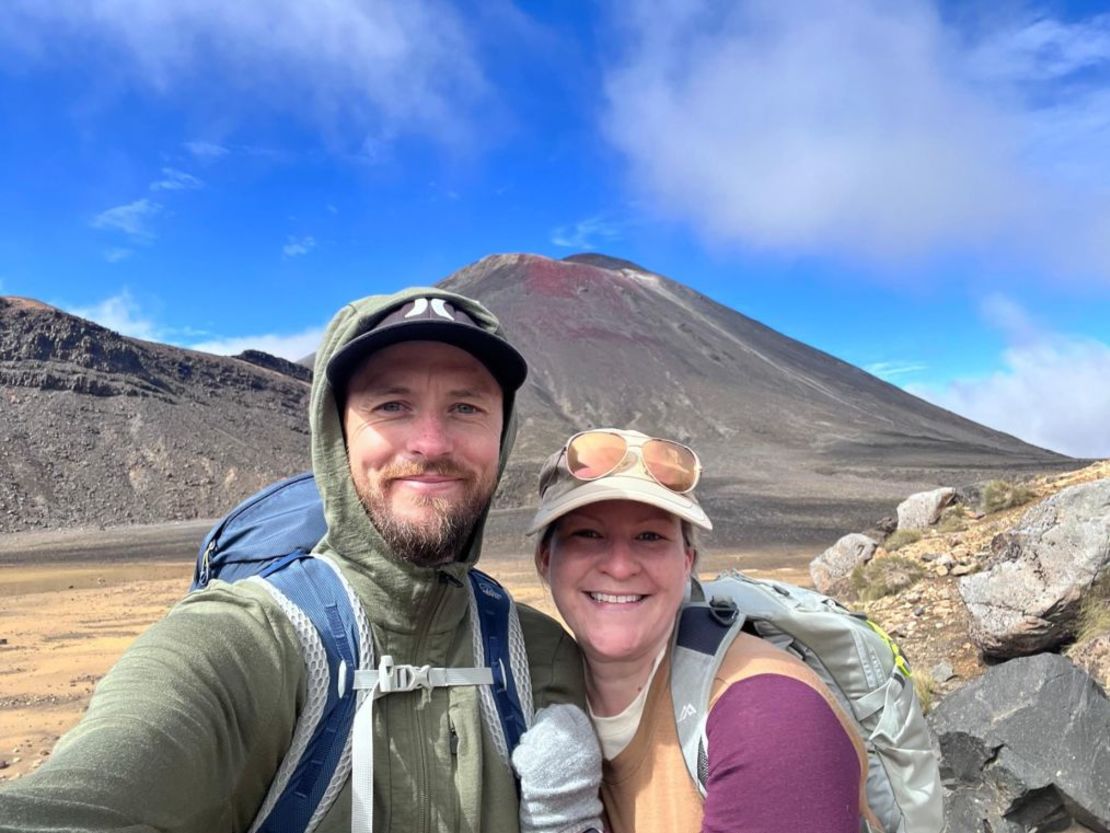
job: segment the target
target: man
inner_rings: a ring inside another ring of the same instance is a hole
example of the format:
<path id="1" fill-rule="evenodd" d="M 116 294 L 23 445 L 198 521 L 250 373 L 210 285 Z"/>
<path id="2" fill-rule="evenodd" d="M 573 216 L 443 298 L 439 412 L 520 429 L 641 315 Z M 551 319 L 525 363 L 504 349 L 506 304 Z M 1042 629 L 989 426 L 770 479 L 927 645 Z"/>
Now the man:
<path id="1" fill-rule="evenodd" d="M 313 466 L 329 529 L 315 551 L 336 562 L 364 606 L 377 654 L 416 666 L 463 667 L 473 664 L 465 574 L 478 558 L 482 526 L 514 438 L 513 399 L 527 372 L 523 359 L 502 337 L 496 318 L 470 299 L 435 289 L 417 289 L 355 301 L 335 315 L 317 355 L 310 410 Z M 99 685 L 84 720 L 60 741 L 46 765 L 0 792 L 0 830 L 248 831 L 290 743 L 298 712 L 306 701 L 305 668 L 295 629 L 269 593 L 256 583 L 214 584 L 190 596 L 138 640 Z M 373 735 L 373 817 L 376 829 L 397 831 L 516 830 L 518 823 L 517 788 L 482 725 L 476 688 L 460 686 L 392 695 L 379 701 Z M 553 620 L 521 606 L 520 621 L 527 647 L 535 704 L 583 703 L 582 665 L 572 641 Z M 351 830 L 351 788 L 349 780 L 315 829 L 326 833 Z M 563 806 L 540 808 L 561 825 Z"/>

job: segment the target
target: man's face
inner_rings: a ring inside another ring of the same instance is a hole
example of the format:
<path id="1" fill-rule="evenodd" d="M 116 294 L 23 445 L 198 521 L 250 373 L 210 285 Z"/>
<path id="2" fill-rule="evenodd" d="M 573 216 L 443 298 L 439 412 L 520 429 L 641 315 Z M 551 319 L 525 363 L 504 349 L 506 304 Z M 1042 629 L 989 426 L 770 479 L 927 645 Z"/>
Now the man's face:
<path id="1" fill-rule="evenodd" d="M 368 515 L 394 554 L 421 566 L 433 566 L 455 560 L 479 517 L 485 511 L 496 487 L 503 417 L 501 389 L 484 365 L 466 351 L 441 342 L 413 341 L 389 346 L 373 353 L 348 382 L 343 417 L 352 480 Z"/>

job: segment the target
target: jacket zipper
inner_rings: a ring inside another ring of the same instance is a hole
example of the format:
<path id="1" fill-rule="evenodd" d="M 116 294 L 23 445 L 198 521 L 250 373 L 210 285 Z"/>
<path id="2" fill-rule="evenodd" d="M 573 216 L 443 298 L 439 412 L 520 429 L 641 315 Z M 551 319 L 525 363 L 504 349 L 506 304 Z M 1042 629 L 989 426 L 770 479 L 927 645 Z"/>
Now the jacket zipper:
<path id="1" fill-rule="evenodd" d="M 424 722 L 421 709 L 417 708 L 418 703 L 415 697 L 412 706 L 415 725 L 420 775 L 417 798 L 423 814 L 421 829 L 429 832 L 431 828 L 430 791 L 428 786 L 430 777 L 424 741 L 426 737 Z M 414 656 L 421 656 L 421 650 L 428 641 L 428 633 L 440 610 L 446 592 L 442 582 L 437 582 L 433 591 L 430 614 L 422 619 L 422 626 L 415 641 Z"/>

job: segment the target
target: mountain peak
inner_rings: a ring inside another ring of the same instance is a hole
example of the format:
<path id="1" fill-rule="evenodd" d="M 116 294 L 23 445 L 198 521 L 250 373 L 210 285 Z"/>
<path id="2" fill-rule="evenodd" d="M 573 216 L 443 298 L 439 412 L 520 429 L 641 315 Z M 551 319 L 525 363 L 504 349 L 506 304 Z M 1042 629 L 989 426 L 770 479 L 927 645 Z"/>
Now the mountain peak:
<path id="1" fill-rule="evenodd" d="M 630 270 L 646 274 L 655 274 L 631 261 L 599 253 L 586 252 L 574 254 L 563 258 L 563 262 L 583 264 L 614 271 Z"/>

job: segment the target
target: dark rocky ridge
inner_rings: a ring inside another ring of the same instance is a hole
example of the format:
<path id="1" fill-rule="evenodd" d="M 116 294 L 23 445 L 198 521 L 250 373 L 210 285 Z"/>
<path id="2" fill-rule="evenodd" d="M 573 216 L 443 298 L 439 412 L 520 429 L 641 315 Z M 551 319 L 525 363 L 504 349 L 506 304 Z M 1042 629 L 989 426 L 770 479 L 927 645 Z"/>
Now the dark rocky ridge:
<path id="1" fill-rule="evenodd" d="M 215 516 L 269 481 L 307 467 L 308 452 L 306 413 L 309 387 L 304 381 L 245 362 L 128 338 L 38 302 L 0 298 L 0 423 L 5 438 L 0 450 L 0 531 L 83 525 L 115 525 Z"/>
<path id="2" fill-rule="evenodd" d="M 958 484 L 1018 473 L 1077 467 L 1077 461 L 1037 448 L 934 407 L 846 363 L 792 340 L 681 285 L 622 260 L 591 254 L 558 261 L 531 255 L 492 255 L 453 274 L 442 286 L 479 298 L 496 312 L 532 367 L 519 399 L 520 431 L 486 540 L 496 549 L 517 551 L 530 546 L 521 535 L 534 501 L 535 476 L 544 457 L 574 431 L 589 426 L 626 425 L 690 442 L 702 455 L 707 470 L 700 493 L 717 527 L 711 546 L 728 547 L 774 544 L 817 548 L 890 512 L 905 495 L 938 484 Z M 0 421 L 7 441 L 0 450 L 0 531 L 93 524 L 109 525 L 217 516 L 258 487 L 309 466 L 306 410 L 309 388 L 298 365 L 251 351 L 238 358 L 226 358 L 130 339 L 31 300 L 0 300 Z"/>
<path id="3" fill-rule="evenodd" d="M 235 358 L 291 377 L 299 381 L 311 383 L 313 373 L 311 367 L 263 352 L 256 350 L 247 350 L 238 354 Z"/>

